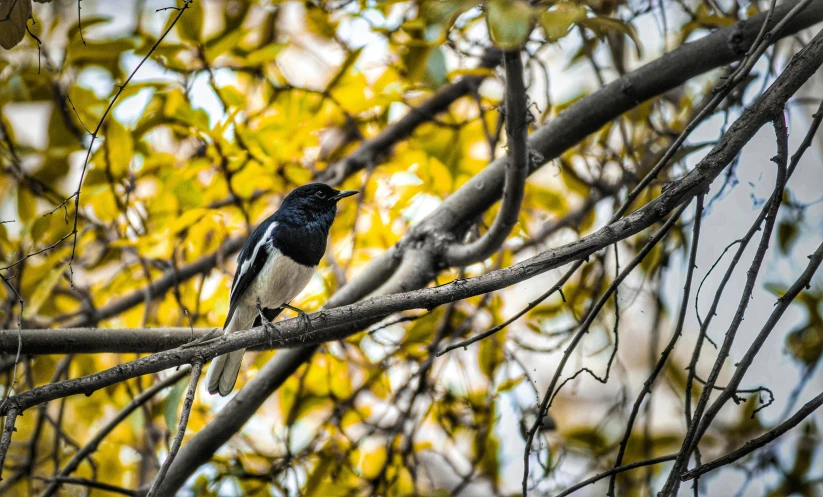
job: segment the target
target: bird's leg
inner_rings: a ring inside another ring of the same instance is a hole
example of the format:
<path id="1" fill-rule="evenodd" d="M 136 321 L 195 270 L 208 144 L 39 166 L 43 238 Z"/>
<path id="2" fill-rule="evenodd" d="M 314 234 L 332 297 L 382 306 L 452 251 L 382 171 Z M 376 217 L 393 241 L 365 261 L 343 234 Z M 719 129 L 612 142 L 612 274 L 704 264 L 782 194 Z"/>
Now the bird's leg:
<path id="1" fill-rule="evenodd" d="M 259 296 L 256 301 L 256 306 L 261 322 L 265 327 L 269 335 L 270 344 L 270 348 L 274 349 L 273 342 L 273 333 L 274 327 L 272 323 L 265 315 L 261 306 Z"/>
<path id="2" fill-rule="evenodd" d="M 306 331 L 309 332 L 313 330 L 313 327 L 307 313 L 300 309 L 292 306 L 285 302 L 280 308 L 292 310 L 297 313 L 299 317 L 303 320 L 305 327 Z"/>

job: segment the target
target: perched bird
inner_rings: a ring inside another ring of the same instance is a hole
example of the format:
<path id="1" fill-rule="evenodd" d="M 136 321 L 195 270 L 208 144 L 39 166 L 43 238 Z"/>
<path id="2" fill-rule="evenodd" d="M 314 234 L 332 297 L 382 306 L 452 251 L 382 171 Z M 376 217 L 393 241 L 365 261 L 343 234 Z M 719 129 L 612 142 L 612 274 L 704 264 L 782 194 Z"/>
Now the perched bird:
<path id="1" fill-rule="evenodd" d="M 279 209 L 256 228 L 245 244 L 238 258 L 238 264 L 231 288 L 229 310 L 224 326 L 224 334 L 252 328 L 258 318 L 263 322 L 274 319 L 285 307 L 303 314 L 301 310 L 290 307 L 289 302 L 303 290 L 310 280 L 326 249 L 328 232 L 334 220 L 337 202 L 341 199 L 359 193 L 355 191 L 339 191 L 321 183 L 314 183 L 295 188 L 283 201 Z M 228 396 L 235 384 L 241 365 L 245 349 L 241 349 L 216 358 L 209 369 L 207 380 L 208 392 Z"/>

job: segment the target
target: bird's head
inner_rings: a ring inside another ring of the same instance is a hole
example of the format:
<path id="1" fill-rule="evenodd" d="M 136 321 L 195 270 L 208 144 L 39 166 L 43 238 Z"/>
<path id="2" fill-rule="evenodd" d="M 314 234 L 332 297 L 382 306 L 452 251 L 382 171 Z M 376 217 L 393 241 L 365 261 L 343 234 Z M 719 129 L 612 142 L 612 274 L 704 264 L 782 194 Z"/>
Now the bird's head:
<path id="1" fill-rule="evenodd" d="M 357 190 L 344 191 L 340 191 L 322 183 L 311 183 L 297 188 L 290 192 L 283 201 L 280 207 L 280 211 L 290 212 L 302 218 L 313 219 L 329 217 L 333 218 L 336 211 L 336 205 L 339 200 L 357 194 Z"/>

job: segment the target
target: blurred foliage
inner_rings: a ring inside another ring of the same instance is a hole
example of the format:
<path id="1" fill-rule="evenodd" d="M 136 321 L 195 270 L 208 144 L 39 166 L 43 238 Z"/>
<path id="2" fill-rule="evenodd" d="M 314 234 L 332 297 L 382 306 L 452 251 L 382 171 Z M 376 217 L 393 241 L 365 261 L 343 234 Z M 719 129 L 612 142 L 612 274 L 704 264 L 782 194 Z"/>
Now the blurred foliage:
<path id="1" fill-rule="evenodd" d="M 125 2 L 116 17 L 92 15 L 94 2 L 83 0 L 80 26 L 76 2 L 58 0 L 32 8 L 31 0 L 0 1 L 0 45 L 0 79 L 0 213 L 0 264 L 5 267 L 36 253 L 2 272 L 26 303 L 21 309 L 8 286 L 0 288 L 2 326 L 56 327 L 99 310 L 162 276 L 216 251 L 228 236 L 242 237 L 274 209 L 283 195 L 343 158 L 442 87 L 464 76 L 487 76 L 486 82 L 384 154 L 375 167 L 347 178 L 343 187 L 364 189 L 359 202 L 344 204 L 330 235 L 329 252 L 314 281 L 293 305 L 316 311 L 339 285 L 394 243 L 437 204 L 506 150 L 501 125 L 502 82 L 497 71 L 476 67 L 489 38 L 505 49 L 527 45 L 529 83 L 548 78 L 546 59 L 561 57 L 567 71 L 599 70 L 609 79 L 661 50 L 637 24 L 651 14 L 651 4 L 621 0 L 520 1 L 472 0 L 249 2 L 234 0 L 194 0 L 168 37 L 151 50 L 177 11 L 154 1 Z M 596 256 L 555 295 L 513 326 L 471 348 L 434 361 L 433 353 L 449 343 L 501 323 L 525 301 L 514 291 L 469 299 L 328 345 L 299 371 L 190 485 L 196 495 L 409 495 L 510 494 L 520 425 L 534 413 L 537 365 L 561 348 L 612 276 L 613 260 Z M 710 86 L 693 85 L 649 101 L 593 134 L 529 181 L 520 222 L 500 257 L 483 266 L 442 273 L 437 283 L 477 274 L 496 264 L 511 265 L 525 240 L 547 245 L 591 232 L 602 217 L 593 207 L 547 239 L 538 238 L 542 228 L 579 210 L 592 195 L 601 195 L 605 204 L 653 166 L 659 154 L 694 114 Z M 13 496 L 35 491 L 121 408 L 158 378 L 137 378 L 86 397 L 71 397 L 20 418 L 1 484 Z M 552 413 L 559 429 L 544 433 L 535 479 L 553 488 L 569 482 L 563 466 L 607 468 L 627 414 L 620 394 L 583 395 L 576 385 L 594 381 L 584 375 L 564 390 Z M 119 426 L 73 475 L 133 489 L 150 481 L 173 433 L 185 387 L 184 381 L 158 395 Z M 93 324 L 100 327 L 220 326 L 226 313 L 234 259 L 221 252 L 217 268 L 178 283 L 169 291 Z M 670 6 L 688 13 L 669 23 L 669 44 L 756 13 L 755 3 L 743 2 L 720 14 L 703 1 L 682 0 Z M 786 339 L 792 357 L 810 366 L 823 354 L 819 294 L 804 294 L 810 322 Z M 648 434 L 638 425 L 630 440 L 624 463 L 671 452 L 679 446 L 679 434 L 668 424 Z M 637 284 L 660 281 L 672 253 L 685 254 L 689 230 L 681 225 L 643 262 Z M 585 356 L 603 366 L 612 349 L 613 305 L 609 303 L 592 328 Z M 18 372 L 18 389 L 51 382 L 60 357 L 27 358 Z M 83 376 L 134 358 L 132 354 L 72 356 L 65 377 Z M 538 126 L 598 87 L 581 81 L 576 94 L 557 102 L 545 98 L 531 108 Z M 198 394 L 186 437 L 205 427 L 221 403 Z M 87 156 L 93 131 L 141 57 L 151 51 L 151 57 L 119 95 Z M 643 495 L 643 469 L 620 476 L 621 496 Z M 238 388 L 274 355 L 250 352 Z M 650 238 L 649 231 L 620 244 L 624 262 Z M 779 228 L 781 248 L 789 251 L 798 227 L 786 220 Z M 681 393 L 686 385 L 681 363 L 667 369 L 667 381 Z M 632 207 L 637 208 L 657 196 L 668 177 L 664 174 Z M 740 443 L 763 428 L 748 425 L 732 432 Z M 722 446 L 729 441 L 709 432 L 706 444 Z M 677 157 L 678 163 L 703 146 L 693 146 Z M 495 216 L 494 208 L 479 221 L 487 227 Z"/>

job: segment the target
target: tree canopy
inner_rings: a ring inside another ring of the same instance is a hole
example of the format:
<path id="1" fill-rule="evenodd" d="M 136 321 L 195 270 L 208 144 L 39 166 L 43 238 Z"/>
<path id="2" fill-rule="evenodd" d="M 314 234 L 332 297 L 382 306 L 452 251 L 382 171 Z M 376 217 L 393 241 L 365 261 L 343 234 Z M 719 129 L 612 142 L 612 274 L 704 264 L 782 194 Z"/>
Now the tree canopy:
<path id="1" fill-rule="evenodd" d="M 823 2 L 815 0 L 419 0 L 401 1 L 133 0 L 0 0 L 0 360 L 3 430 L 0 440 L 0 495 L 274 495 L 278 496 L 603 495 L 823 495 L 823 455 L 814 413 L 822 403 L 823 308 L 821 176 L 823 101 Z M 340 204 L 324 261 L 293 305 L 308 312 L 308 322 L 289 311 L 277 322 L 220 338 L 238 253 L 249 234 L 293 188 L 313 181 L 361 192 L 356 201 Z M 199 380 L 213 357 L 249 347 L 236 391 L 227 400 L 209 395 Z"/>

